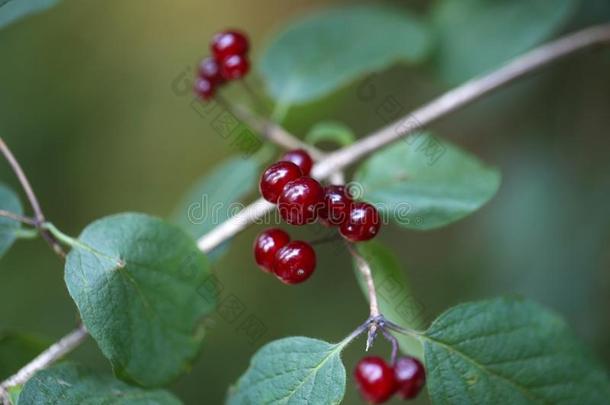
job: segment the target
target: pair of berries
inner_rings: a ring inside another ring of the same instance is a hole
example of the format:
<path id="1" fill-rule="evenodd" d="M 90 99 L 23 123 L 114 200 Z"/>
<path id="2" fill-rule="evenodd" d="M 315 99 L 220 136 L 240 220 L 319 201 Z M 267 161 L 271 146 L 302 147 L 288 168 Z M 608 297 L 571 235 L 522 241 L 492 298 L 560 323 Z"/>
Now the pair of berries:
<path id="1" fill-rule="evenodd" d="M 375 207 L 367 203 L 353 201 L 349 192 L 344 186 L 334 185 L 324 187 L 316 180 L 308 176 L 313 165 L 313 161 L 307 152 L 299 149 L 289 152 L 282 157 L 281 161 L 273 164 L 265 170 L 260 181 L 260 192 L 267 201 L 278 204 L 280 216 L 288 223 L 294 225 L 303 225 L 314 222 L 318 217 L 325 226 L 339 226 L 341 235 L 351 242 L 357 242 L 369 240 L 376 236 L 380 227 L 380 217 Z"/>
<path id="2" fill-rule="evenodd" d="M 404 399 L 411 399 L 416 397 L 425 383 L 425 370 L 421 362 L 415 358 L 411 357 L 399 357 L 392 366 L 388 365 L 383 359 L 379 357 L 372 356 L 363 358 L 356 366 L 354 373 L 361 394 L 365 400 L 373 404 L 379 404 L 389 400 L 395 393 Z"/>
<path id="3" fill-rule="evenodd" d="M 307 242 L 299 241 L 290 241 L 290 237 L 285 231 L 276 228 L 272 228 L 264 231 L 256 238 L 254 246 L 254 251 L 256 263 L 265 271 L 276 275 L 280 280 L 286 284 L 297 284 L 302 282 L 309 278 L 314 272 L 316 265 L 316 255 L 314 250 Z"/>
<path id="4" fill-rule="evenodd" d="M 213 55 L 202 60 L 199 67 L 198 76 L 195 82 L 194 89 L 195 93 L 203 100 L 208 100 L 213 97 L 218 87 L 228 81 L 242 78 L 247 74 L 250 68 L 248 53 L 250 47 L 248 38 L 244 33 L 234 30 L 226 30 L 214 35 L 210 47 Z"/>

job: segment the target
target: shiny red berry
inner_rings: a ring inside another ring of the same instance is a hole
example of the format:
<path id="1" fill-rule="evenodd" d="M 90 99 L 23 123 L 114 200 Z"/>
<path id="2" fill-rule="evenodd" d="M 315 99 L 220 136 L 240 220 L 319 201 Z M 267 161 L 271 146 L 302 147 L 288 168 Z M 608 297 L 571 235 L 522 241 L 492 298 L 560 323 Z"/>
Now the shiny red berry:
<path id="1" fill-rule="evenodd" d="M 316 265 L 316 255 L 314 250 L 308 243 L 301 241 L 292 241 L 283 247 L 276 253 L 273 270 L 277 277 L 286 284 L 297 284 L 302 282 L 309 278 L 314 272 Z"/>
<path id="2" fill-rule="evenodd" d="M 209 57 L 202 60 L 199 66 L 199 77 L 209 80 L 212 84 L 216 85 L 220 84 L 225 81 L 222 76 L 220 71 L 220 67 L 216 59 L 211 57 Z"/>
<path id="3" fill-rule="evenodd" d="M 367 401 L 374 404 L 379 404 L 386 401 L 396 392 L 397 386 L 395 378 L 394 371 L 382 358 L 373 356 L 363 358 L 357 365 L 354 374 L 357 383 L 362 396 Z"/>
<path id="4" fill-rule="evenodd" d="M 305 176 L 309 175 L 314 162 L 308 152 L 302 149 L 296 149 L 286 153 L 280 160 L 285 161 L 289 161 L 294 163 L 299 166 Z"/>
<path id="5" fill-rule="evenodd" d="M 214 55 L 219 61 L 233 55 L 245 55 L 249 50 L 249 41 L 246 34 L 236 30 L 225 30 L 227 31 L 220 32 L 214 35 L 211 45 L 211 49 Z"/>
<path id="6" fill-rule="evenodd" d="M 231 55 L 222 60 L 220 64 L 221 73 L 222 77 L 226 80 L 234 80 L 239 79 L 243 77 L 249 72 L 250 66 L 248 58 L 246 56 L 238 55 Z"/>
<path id="7" fill-rule="evenodd" d="M 395 379 L 396 379 L 398 386 L 398 394 L 404 399 L 408 399 L 415 398 L 425 383 L 425 370 L 423 365 L 418 359 L 411 357 L 399 357 L 394 366 Z"/>
<path id="8" fill-rule="evenodd" d="M 199 77 L 195 81 L 194 87 L 194 91 L 200 99 L 207 101 L 214 97 L 215 91 L 215 85 L 209 79 Z"/>
<path id="9" fill-rule="evenodd" d="M 302 173 L 298 166 L 290 162 L 277 162 L 266 169 L 261 178 L 259 188 L 263 198 L 272 203 L 276 203 L 285 185 L 289 182 L 302 176 Z"/>
<path id="10" fill-rule="evenodd" d="M 283 230 L 276 228 L 272 228 L 261 232 L 255 240 L 254 245 L 254 254 L 256 262 L 261 269 L 267 272 L 273 272 L 273 266 L 276 252 L 290 242 L 290 236 Z"/>
<path id="11" fill-rule="evenodd" d="M 379 231 L 381 223 L 379 213 L 375 207 L 365 202 L 354 202 L 348 216 L 347 221 L 342 224 L 340 228 L 340 232 L 343 237 L 353 242 L 357 242 L 369 240 L 375 237 Z"/>
<path id="12" fill-rule="evenodd" d="M 294 225 L 303 225 L 314 222 L 317 218 L 318 212 L 321 207 L 324 196 L 324 192 L 323 188 L 318 181 L 310 177 L 303 176 L 286 184 L 277 201 L 280 215 L 287 223 Z"/>
<path id="13" fill-rule="evenodd" d="M 319 212 L 320 221 L 325 225 L 330 226 L 339 226 L 345 222 L 348 218 L 354 203 L 350 196 L 348 191 L 344 186 L 338 185 L 331 185 L 324 188 L 325 195 L 323 203 Z"/>

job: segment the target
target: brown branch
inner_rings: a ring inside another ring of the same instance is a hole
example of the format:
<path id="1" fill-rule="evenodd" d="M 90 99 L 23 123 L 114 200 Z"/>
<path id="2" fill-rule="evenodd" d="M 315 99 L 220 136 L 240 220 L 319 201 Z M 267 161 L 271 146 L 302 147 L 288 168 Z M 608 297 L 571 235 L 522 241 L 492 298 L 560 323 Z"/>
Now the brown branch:
<path id="1" fill-rule="evenodd" d="M 0 209 L 0 217 L 4 217 L 12 220 L 18 222 L 35 227 L 36 226 L 36 222 L 37 221 L 32 218 L 15 213 L 8 211 Z"/>
<path id="2" fill-rule="evenodd" d="M 314 166 L 312 173 L 317 179 L 324 179 L 367 155 L 397 140 L 402 138 L 427 125 L 497 90 L 514 81 L 574 52 L 597 45 L 608 45 L 610 41 L 610 23 L 585 29 L 541 46 L 513 60 L 499 69 L 489 74 L 469 81 L 440 96 L 429 103 L 391 124 L 353 144 L 328 155 Z M 198 240 L 198 246 L 204 253 L 210 251 L 271 211 L 275 206 L 260 198 L 236 215 L 217 226 Z"/>
<path id="3" fill-rule="evenodd" d="M 60 359 L 80 345 L 86 338 L 88 334 L 84 326 L 80 326 L 59 340 L 44 351 L 22 368 L 15 374 L 0 384 L 0 393 L 6 393 L 8 388 L 25 383 L 38 371 L 47 367 Z"/>
<path id="4" fill-rule="evenodd" d="M 27 197 L 34 212 L 35 224 L 41 235 L 57 255 L 65 258 L 65 252 L 61 246 L 47 230 L 43 229 L 42 225 L 46 220 L 36 196 L 27 177 L 23 171 L 20 165 L 15 157 L 2 138 L 0 136 L 0 151 L 4 156 L 18 179 Z"/>
<path id="5" fill-rule="evenodd" d="M 324 153 L 313 146 L 302 141 L 298 138 L 279 125 L 269 120 L 253 114 L 243 106 L 239 105 L 235 105 L 229 102 L 222 97 L 218 95 L 216 97 L 219 103 L 233 114 L 237 118 L 251 128 L 262 135 L 271 142 L 287 150 L 296 149 L 305 149 L 315 161 L 320 160 L 324 157 Z"/>

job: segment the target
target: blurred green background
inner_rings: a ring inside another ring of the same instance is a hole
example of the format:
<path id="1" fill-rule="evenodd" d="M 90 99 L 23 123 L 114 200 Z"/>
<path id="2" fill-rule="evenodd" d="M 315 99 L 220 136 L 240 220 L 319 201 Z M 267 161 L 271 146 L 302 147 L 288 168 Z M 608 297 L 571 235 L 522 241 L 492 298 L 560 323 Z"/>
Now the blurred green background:
<path id="1" fill-rule="evenodd" d="M 167 217 L 190 185 L 215 165 L 238 152 L 191 108 L 191 94 L 175 93 L 176 83 L 189 76 L 198 59 L 207 53 L 207 42 L 213 33 L 227 26 L 244 28 L 253 38 L 255 58 L 268 37 L 292 18 L 337 2 L 325 1 L 157 1 L 64 1 L 50 11 L 22 20 L 0 31 L 0 132 L 24 166 L 48 218 L 65 231 L 76 236 L 91 220 L 116 212 L 139 211 Z M 584 51 L 440 121 L 433 129 L 501 169 L 504 181 L 496 197 L 479 212 L 451 226 L 436 231 L 414 232 L 387 226 L 380 237 L 399 256 L 429 319 L 458 302 L 512 293 L 521 294 L 545 304 L 565 316 L 580 337 L 610 366 L 610 149 L 610 52 Z M 260 227 L 252 227 L 237 237 L 229 254 L 214 266 L 227 295 L 233 295 L 268 328 L 262 339 L 252 343 L 232 323 L 219 319 L 211 331 L 198 363 L 171 388 L 186 404 L 221 404 L 227 388 L 247 368 L 251 355 L 264 343 L 283 336 L 304 335 L 337 342 L 366 318 L 367 306 L 353 276 L 348 254 L 334 253 L 334 245 L 319 247 L 320 262 L 314 279 L 298 287 L 287 287 L 256 270 L 249 247 Z M 27 331 L 52 342 L 74 327 L 77 313 L 63 283 L 62 264 L 41 241 L 19 241 L 0 263 L 0 330 Z M 371 78 L 380 96 L 371 102 L 359 99 L 357 83 L 319 102 L 290 110 L 284 125 L 300 136 L 322 118 L 344 121 L 361 137 L 385 123 L 377 111 L 385 96 L 393 96 L 408 110 L 448 89 L 429 64 L 415 68 L 395 67 Z M 610 10 L 604 1 L 584 1 L 563 31 L 610 19 Z M 72 356 L 98 369 L 109 370 L 109 365 L 90 340 Z M 348 370 L 362 354 L 364 343 L 361 339 L 344 353 Z M 0 164 L 0 180 L 18 187 L 6 164 Z M 346 404 L 358 403 L 353 383 L 348 383 Z M 422 13 L 428 6 L 423 0 L 408 7 Z M 387 354 L 389 347 L 381 339 L 374 350 Z M 303 230 L 304 237 L 313 237 L 316 229 Z"/>

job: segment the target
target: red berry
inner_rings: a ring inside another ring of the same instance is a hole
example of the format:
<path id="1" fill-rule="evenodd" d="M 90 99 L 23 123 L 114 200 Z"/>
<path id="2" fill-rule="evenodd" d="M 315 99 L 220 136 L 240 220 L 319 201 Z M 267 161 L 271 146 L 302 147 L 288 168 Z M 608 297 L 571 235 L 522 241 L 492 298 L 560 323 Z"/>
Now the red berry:
<path id="1" fill-rule="evenodd" d="M 249 50 L 249 41 L 247 35 L 237 30 L 225 30 L 227 31 L 220 32 L 214 35 L 211 45 L 211 49 L 214 55 L 219 61 L 233 55 L 245 55 Z"/>
<path id="2" fill-rule="evenodd" d="M 352 206 L 347 221 L 342 224 L 340 228 L 340 232 L 342 236 L 350 241 L 355 242 L 365 241 L 374 238 L 377 234 L 381 225 L 379 215 L 377 209 L 373 206 L 367 203 L 361 202 L 355 202 Z"/>
<path id="3" fill-rule="evenodd" d="M 415 398 L 425 383 L 425 370 L 423 365 L 418 359 L 411 357 L 399 357 L 394 366 L 395 379 L 396 379 L 398 386 L 398 394 L 404 399 L 408 399 Z"/>
<path id="4" fill-rule="evenodd" d="M 231 55 L 222 60 L 220 64 L 220 68 L 222 77 L 226 80 L 232 80 L 239 79 L 245 76 L 248 72 L 250 68 L 249 60 L 246 56 L 238 55 Z"/>
<path id="5" fill-rule="evenodd" d="M 318 181 L 310 177 L 303 176 L 286 184 L 277 201 L 281 217 L 288 223 L 294 225 L 302 225 L 313 222 L 317 219 L 318 212 L 321 207 L 324 196 L 324 192 L 323 188 Z"/>
<path id="6" fill-rule="evenodd" d="M 397 386 L 393 370 L 381 357 L 364 357 L 357 365 L 354 374 L 362 396 L 367 401 L 374 404 L 379 404 L 386 401 L 396 392 Z"/>
<path id="7" fill-rule="evenodd" d="M 200 77 L 196 79 L 194 86 L 194 90 L 198 97 L 206 101 L 210 100 L 214 96 L 215 92 L 215 85 L 208 79 Z"/>
<path id="8" fill-rule="evenodd" d="M 199 67 L 199 77 L 209 80 L 212 84 L 216 85 L 220 84 L 225 81 L 222 76 L 220 71 L 220 67 L 216 59 L 211 57 L 209 57 L 202 60 Z"/>
<path id="9" fill-rule="evenodd" d="M 285 185 L 289 182 L 302 176 L 302 172 L 294 163 L 288 162 L 277 162 L 266 169 L 261 178 L 259 188 L 263 198 L 272 203 L 276 203 Z"/>
<path id="10" fill-rule="evenodd" d="M 281 248 L 276 254 L 273 270 L 277 277 L 283 282 L 287 284 L 297 284 L 302 282 L 309 278 L 314 272 L 316 265 L 316 257 L 315 252 L 311 246 L 307 243 L 302 241 L 293 241 Z"/>
<path id="11" fill-rule="evenodd" d="M 273 265 L 277 251 L 289 243 L 290 237 L 287 233 L 280 229 L 276 228 L 272 228 L 266 230 L 259 234 L 254 243 L 254 254 L 256 262 L 261 269 L 267 272 L 273 272 Z"/>
<path id="12" fill-rule="evenodd" d="M 336 185 L 331 185 L 324 188 L 325 194 L 323 204 L 319 212 L 319 216 L 322 223 L 328 226 L 338 226 L 347 221 L 353 205 L 353 201 L 350 196 L 348 191 L 344 186 Z"/>
<path id="13" fill-rule="evenodd" d="M 310 172 L 313 165 L 313 161 L 309 153 L 302 149 L 298 149 L 287 152 L 280 160 L 285 161 L 289 161 L 297 165 L 302 171 L 304 176 L 309 176 Z"/>

